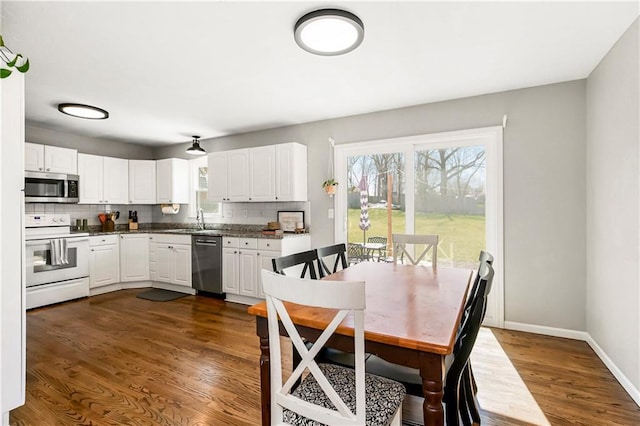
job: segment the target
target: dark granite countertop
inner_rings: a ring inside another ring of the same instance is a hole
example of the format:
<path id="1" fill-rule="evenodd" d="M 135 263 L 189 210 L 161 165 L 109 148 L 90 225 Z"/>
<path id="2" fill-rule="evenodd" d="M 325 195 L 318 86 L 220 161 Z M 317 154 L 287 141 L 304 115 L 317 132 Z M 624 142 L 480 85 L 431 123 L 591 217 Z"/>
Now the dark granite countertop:
<path id="1" fill-rule="evenodd" d="M 111 231 L 101 231 L 99 227 L 91 228 L 87 231 L 79 231 L 84 233 L 88 232 L 90 236 L 94 236 L 118 234 L 135 234 L 162 233 L 184 235 L 222 236 L 227 237 L 277 239 L 301 236 L 306 234 L 296 234 L 290 233 L 275 235 L 266 235 L 262 234 L 261 230 L 251 229 L 208 229 L 202 230 L 195 228 L 156 228 L 148 227 L 136 230 L 130 230 L 125 227 Z"/>

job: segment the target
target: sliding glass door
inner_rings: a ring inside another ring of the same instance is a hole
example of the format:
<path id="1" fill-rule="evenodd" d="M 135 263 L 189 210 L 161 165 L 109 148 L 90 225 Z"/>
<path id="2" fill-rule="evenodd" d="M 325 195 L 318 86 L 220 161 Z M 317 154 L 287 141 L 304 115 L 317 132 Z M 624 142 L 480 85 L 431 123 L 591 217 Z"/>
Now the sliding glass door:
<path id="1" fill-rule="evenodd" d="M 387 261 L 391 259 L 392 233 L 435 234 L 439 235 L 438 266 L 476 269 L 479 250 L 489 250 L 496 258 L 496 278 L 490 299 L 485 324 L 503 326 L 502 255 L 502 128 L 488 128 L 335 146 L 336 177 L 341 184 L 336 195 L 336 241 L 350 243 L 351 248 L 357 246 L 364 247 L 362 259 Z M 385 252 L 366 250 L 367 244 L 376 241 L 388 242 Z"/>

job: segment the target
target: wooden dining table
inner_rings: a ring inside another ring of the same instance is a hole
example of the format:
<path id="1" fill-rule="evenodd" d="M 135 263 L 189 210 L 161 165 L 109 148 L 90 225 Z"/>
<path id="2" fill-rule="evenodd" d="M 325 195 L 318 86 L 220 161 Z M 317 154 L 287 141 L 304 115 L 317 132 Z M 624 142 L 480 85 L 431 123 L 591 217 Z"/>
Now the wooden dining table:
<path id="1" fill-rule="evenodd" d="M 435 426 L 444 426 L 443 394 L 444 364 L 445 356 L 452 353 L 457 330 L 461 318 L 466 296 L 473 272 L 468 269 L 461 269 L 425 266 L 401 265 L 373 262 L 362 262 L 323 278 L 325 280 L 350 281 L 365 281 L 366 291 L 365 330 L 365 350 L 390 362 L 418 369 L 422 378 L 424 399 L 423 406 L 424 425 Z M 262 426 L 270 426 L 270 358 L 266 303 L 262 302 L 249 307 L 249 313 L 256 316 L 256 327 L 260 342 L 260 367 L 262 418 Z M 301 336 L 314 342 L 335 314 L 334 310 L 287 304 L 288 311 Z M 325 345 L 344 351 L 353 352 L 353 317 L 348 316 Z M 286 334 L 281 326 L 281 334 Z"/>

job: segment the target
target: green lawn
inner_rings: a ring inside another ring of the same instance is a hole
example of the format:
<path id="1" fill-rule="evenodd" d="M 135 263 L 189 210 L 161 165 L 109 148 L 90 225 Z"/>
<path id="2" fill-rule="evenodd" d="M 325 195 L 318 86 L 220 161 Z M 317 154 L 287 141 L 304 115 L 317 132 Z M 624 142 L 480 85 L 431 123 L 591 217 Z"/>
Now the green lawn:
<path id="1" fill-rule="evenodd" d="M 452 258 L 455 264 L 473 263 L 477 260 L 479 251 L 485 248 L 485 217 L 478 215 L 452 215 L 448 216 L 443 214 L 417 214 L 415 234 L 439 234 L 439 241 L 438 263 L 448 264 Z M 370 209 L 369 214 L 371 225 L 370 229 L 366 232 L 366 236 L 387 236 L 387 221 L 385 209 Z M 363 232 L 358 228 L 359 222 L 360 209 L 348 209 L 348 242 L 363 242 Z M 392 233 L 405 233 L 405 215 L 403 211 L 396 210 L 392 212 Z"/>

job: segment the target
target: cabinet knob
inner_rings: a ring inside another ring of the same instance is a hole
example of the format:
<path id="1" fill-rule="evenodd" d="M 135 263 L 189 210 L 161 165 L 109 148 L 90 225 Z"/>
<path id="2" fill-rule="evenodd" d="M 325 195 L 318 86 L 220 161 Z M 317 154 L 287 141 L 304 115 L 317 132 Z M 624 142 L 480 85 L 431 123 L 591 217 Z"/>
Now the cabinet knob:
<path id="1" fill-rule="evenodd" d="M 275 199 L 278 200 L 278 197 L 276 195 Z"/>
<path id="2" fill-rule="evenodd" d="M 253 200 L 251 199 L 253 198 L 249 197 L 249 201 Z"/>
<path id="3" fill-rule="evenodd" d="M 172 201 L 171 199 L 168 200 L 170 204 Z"/>
<path id="4" fill-rule="evenodd" d="M 46 171 L 50 171 L 50 168 L 47 168 Z"/>
<path id="5" fill-rule="evenodd" d="M 96 250 L 92 249 L 90 250 L 93 252 Z"/>
<path id="6" fill-rule="evenodd" d="M 108 203 L 108 200 L 103 201 L 106 203 Z"/>
<path id="7" fill-rule="evenodd" d="M 41 166 L 38 170 L 42 171 L 43 169 Z"/>

